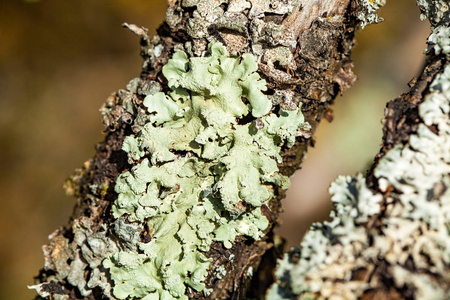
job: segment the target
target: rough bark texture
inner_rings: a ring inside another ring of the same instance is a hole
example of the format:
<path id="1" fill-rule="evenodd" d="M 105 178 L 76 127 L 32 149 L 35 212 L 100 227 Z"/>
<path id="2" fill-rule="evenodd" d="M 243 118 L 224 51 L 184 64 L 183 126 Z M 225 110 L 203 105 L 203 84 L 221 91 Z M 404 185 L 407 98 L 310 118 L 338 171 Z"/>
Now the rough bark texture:
<path id="1" fill-rule="evenodd" d="M 45 266 L 37 278 L 35 288 L 41 297 L 51 297 L 55 299 L 107 299 L 117 297 L 111 292 L 115 284 L 101 261 L 116 251 L 135 247 L 130 241 L 146 244 L 152 240 L 153 229 L 148 227 L 146 221 L 139 225 L 125 220 L 124 226 L 138 235 L 127 241 L 116 229 L 120 221 L 112 215 L 111 209 L 117 198 L 114 188 L 119 175 L 131 170 L 139 161 L 130 161 L 122 148 L 124 139 L 136 132 L 145 97 L 157 91 L 169 92 L 167 79 L 162 75 L 162 68 L 172 57 L 175 51 L 184 51 L 190 58 L 204 55 L 210 43 L 221 42 L 231 55 L 236 57 L 246 53 L 253 54 L 258 64 L 258 74 L 268 82 L 266 94 L 272 103 L 272 113 L 278 114 L 280 110 L 295 111 L 302 103 L 301 110 L 310 127 L 304 127 L 305 132 L 299 132 L 295 144 L 291 147 L 284 146 L 281 152 L 282 162 L 278 166 L 281 174 L 289 176 L 297 169 L 308 146 L 313 143 L 313 135 L 322 117 L 330 118 L 330 106 L 338 93 L 342 92 L 354 82 L 350 57 L 356 26 L 378 21 L 372 11 L 380 5 L 372 2 L 343 0 L 311 1 L 220 0 L 188 1 L 169 0 L 166 20 L 158 30 L 158 36 L 148 37 L 145 29 L 126 24 L 126 26 L 141 37 L 141 52 L 144 62 L 141 76 L 130 83 L 126 90 L 120 90 L 107 99 L 102 111 L 105 125 L 106 140 L 98 144 L 96 155 L 79 170 L 66 185 L 67 192 L 78 200 L 69 224 L 52 233 L 49 245 L 44 246 Z M 211 259 L 208 275 L 203 280 L 209 292 L 189 288 L 184 292 L 191 299 L 244 299 L 252 279 L 260 283 L 260 289 L 252 292 L 252 296 L 261 298 L 265 291 L 261 286 L 269 285 L 276 249 L 272 229 L 277 223 L 285 191 L 273 184 L 274 196 L 260 211 L 270 221 L 263 237 L 257 240 L 244 235 L 238 236 L 229 248 L 221 242 L 214 242 L 205 256 Z M 395 111 L 389 122 L 391 127 L 402 121 L 396 105 L 390 108 Z M 259 120 L 249 114 L 238 121 L 243 124 L 254 122 Z M 386 138 L 396 144 L 400 135 L 389 133 Z M 402 109 L 414 111 L 414 102 Z M 182 157 L 188 157 L 193 153 L 177 153 Z M 268 260 L 261 264 L 263 258 Z"/>
<path id="2" fill-rule="evenodd" d="M 333 221 L 313 226 L 299 249 L 289 253 L 279 263 L 277 271 L 278 283 L 273 286 L 268 294 L 268 299 L 352 299 L 448 299 L 450 287 L 449 272 L 449 236 L 447 230 L 449 219 L 448 171 L 449 163 L 446 157 L 449 150 L 448 137 L 436 124 L 427 124 L 428 133 L 441 137 L 442 145 L 436 144 L 436 153 L 431 154 L 443 172 L 436 171 L 424 158 L 403 158 L 414 162 L 409 165 L 393 154 L 400 149 L 413 149 L 419 153 L 427 153 L 426 148 L 417 147 L 410 139 L 422 136 L 418 126 L 424 126 L 424 120 L 419 114 L 420 106 L 431 92 L 430 88 L 437 75 L 442 75 L 448 63 L 448 57 L 431 57 L 422 74 L 411 87 L 411 91 L 388 103 L 385 111 L 383 145 L 365 179 L 361 177 L 340 177 L 333 184 L 331 190 L 336 211 L 332 213 Z M 417 184 L 420 172 L 434 178 L 431 183 Z M 415 189 L 413 199 L 408 199 L 409 188 Z M 396 163 L 391 169 L 387 166 L 389 162 Z M 394 174 L 389 178 L 389 171 Z"/>
<path id="3" fill-rule="evenodd" d="M 448 231 L 450 218 L 450 129 L 450 85 L 448 1 L 417 1 L 422 11 L 422 17 L 430 20 L 432 32 L 428 40 L 428 53 L 427 64 L 419 78 L 410 82 L 410 91 L 387 104 L 383 121 L 383 142 L 382 147 L 366 177 L 360 175 L 353 177 L 340 176 L 331 186 L 330 191 L 336 209 L 331 213 L 332 221 L 313 225 L 305 237 L 300 248 L 289 253 L 279 262 L 276 273 L 277 283 L 272 286 L 267 295 L 269 299 L 450 299 L 450 236 Z"/>
<path id="4" fill-rule="evenodd" d="M 291 176 L 297 168 L 308 146 L 312 143 L 314 131 L 322 118 L 329 113 L 329 107 L 336 95 L 351 85 L 355 79 L 351 69 L 350 53 L 353 43 L 353 34 L 357 25 L 356 12 L 362 7 L 357 2 L 343 1 L 237 1 L 182 1 L 170 0 L 165 21 L 158 30 L 158 35 L 150 38 L 145 29 L 130 25 L 125 25 L 141 37 L 141 53 L 144 59 L 142 74 L 133 88 L 116 92 L 107 100 L 103 110 L 106 136 L 104 142 L 98 144 L 96 155 L 79 170 L 66 185 L 66 190 L 78 200 L 69 224 L 52 233 L 50 244 L 44 247 L 45 267 L 37 278 L 37 283 L 44 283 L 36 287 L 40 295 L 64 299 L 96 299 L 113 297 L 110 290 L 113 283 L 110 279 L 98 279 L 99 285 L 87 283 L 95 276 L 83 257 L 93 247 L 89 242 L 89 236 L 96 236 L 103 241 L 103 247 L 114 247 L 109 240 L 120 240 L 111 229 L 116 221 L 111 214 L 111 207 L 117 196 L 114 187 L 118 175 L 131 169 L 133 165 L 122 150 L 124 138 L 132 134 L 137 115 L 127 110 L 124 103 L 128 103 L 137 111 L 143 107 L 142 102 L 152 89 L 167 91 L 167 81 L 161 71 L 176 50 L 183 50 L 191 57 L 204 55 L 209 43 L 222 42 L 233 57 L 251 52 L 256 58 L 260 75 L 266 80 L 268 89 L 266 93 L 273 104 L 272 112 L 277 113 L 278 109 L 294 110 L 302 103 L 302 111 L 311 128 L 300 134 L 292 147 L 284 147 L 281 154 L 283 161 L 278 167 L 283 175 Z M 227 249 L 221 242 L 214 242 L 206 256 L 212 259 L 209 274 L 204 281 L 207 288 L 213 291 L 209 294 L 189 288 L 186 293 L 192 299 L 241 299 L 245 297 L 252 277 L 252 270 L 256 273 L 263 257 L 274 245 L 272 232 L 282 208 L 280 202 L 286 192 L 280 188 L 275 188 L 274 198 L 261 210 L 270 222 L 264 237 L 257 241 L 245 236 L 237 237 L 231 248 Z M 151 241 L 151 229 L 143 226 L 140 233 L 140 243 Z M 253 277 L 259 279 L 265 277 L 266 285 L 271 282 L 269 277 L 271 262 L 264 263 L 264 273 Z M 227 271 L 219 278 L 214 272 L 220 265 Z M 242 122 L 253 122 L 254 118 L 249 116 Z M 100 264 L 105 277 L 109 274 Z M 74 227 L 83 229 L 81 235 Z"/>
<path id="5" fill-rule="evenodd" d="M 375 161 L 368 173 L 368 183 L 370 187 L 375 186 L 376 179 L 373 176 L 373 170 L 377 165 L 379 160 L 396 145 L 405 144 L 409 141 L 411 134 L 415 134 L 419 125 L 422 121 L 419 115 L 418 105 L 423 101 L 424 97 L 429 91 L 429 86 L 436 75 L 442 72 L 444 62 L 442 57 L 429 57 L 428 62 L 418 79 L 414 78 L 409 82 L 410 91 L 391 101 L 386 104 L 385 112 L 385 116 L 382 121 L 383 127 L 383 140 L 380 151 L 375 158 Z"/>

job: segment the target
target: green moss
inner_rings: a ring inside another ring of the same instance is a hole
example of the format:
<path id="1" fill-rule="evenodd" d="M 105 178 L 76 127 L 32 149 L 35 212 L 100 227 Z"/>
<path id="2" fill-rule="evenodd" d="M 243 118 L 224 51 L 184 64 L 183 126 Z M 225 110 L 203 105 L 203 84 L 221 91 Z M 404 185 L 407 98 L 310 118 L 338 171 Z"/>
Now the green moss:
<path id="1" fill-rule="evenodd" d="M 205 255 L 214 241 L 223 243 L 226 248 L 231 248 L 237 236 L 243 235 L 259 240 L 270 223 L 261 213 L 261 206 L 272 198 L 275 185 L 286 189 L 289 184 L 288 178 L 278 173 L 277 161 L 281 163 L 280 150 L 283 145 L 293 145 L 297 131 L 305 124 L 300 109 L 268 115 L 272 104 L 262 92 L 266 89 L 266 82 L 258 75 L 255 58 L 248 53 L 240 57 L 229 57 L 222 44 L 211 44 L 209 56 L 188 58 L 184 52 L 176 52 L 162 70 L 171 90 L 166 94 L 159 92 L 146 97 L 143 104 L 147 108 L 148 122 L 139 128 L 139 134 L 126 137 L 123 147 L 131 161 L 140 161 L 131 170 L 120 175 L 117 180 L 115 188 L 118 197 L 112 208 L 114 218 L 126 216 L 129 222 L 146 223 L 151 239 L 149 243 L 138 243 L 138 251 L 122 251 L 115 253 L 104 261 L 104 266 L 109 269 L 114 285 L 114 295 L 120 299 L 132 298 L 155 299 L 188 299 L 185 295 L 186 287 L 198 291 L 205 290 L 204 280 L 208 273 L 210 262 Z M 237 120 L 248 114 L 257 117 L 262 125 L 257 128 L 255 122 L 240 125 Z"/>

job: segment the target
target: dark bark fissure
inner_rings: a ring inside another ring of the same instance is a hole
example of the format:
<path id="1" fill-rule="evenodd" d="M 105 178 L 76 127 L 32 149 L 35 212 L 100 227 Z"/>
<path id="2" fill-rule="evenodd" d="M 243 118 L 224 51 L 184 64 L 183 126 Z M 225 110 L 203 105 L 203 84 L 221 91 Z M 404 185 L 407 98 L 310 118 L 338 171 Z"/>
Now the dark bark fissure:
<path id="1" fill-rule="evenodd" d="M 178 21 L 165 22 L 157 30 L 158 36 L 151 39 L 143 32 L 134 31 L 141 36 L 141 53 L 145 62 L 141 75 L 141 85 L 154 81 L 160 83 L 163 91 L 167 89 L 167 82 L 161 71 L 176 49 L 190 50 L 194 55 L 200 55 L 210 41 L 216 40 L 221 42 L 233 53 L 251 52 L 260 59 L 259 70 L 269 89 L 269 96 L 274 104 L 275 113 L 280 107 L 290 110 L 295 109 L 301 103 L 305 120 L 311 125 L 310 138 L 298 137 L 294 146 L 282 150 L 283 163 L 279 164 L 280 173 L 290 176 L 297 170 L 308 147 L 314 144 L 314 133 L 322 118 L 331 119 L 330 107 L 335 97 L 354 82 L 355 77 L 351 71 L 352 64 L 350 58 L 356 21 L 351 12 L 351 5 L 344 1 L 336 1 L 333 12 L 320 12 L 322 6 L 318 0 L 316 15 L 309 15 L 310 20 L 303 21 L 308 25 L 299 29 L 298 20 L 303 8 L 294 11 L 295 18 L 286 13 L 266 12 L 261 20 L 272 26 L 284 24 L 286 32 L 296 31 L 298 35 L 294 39 L 298 45 L 292 50 L 292 59 L 282 65 L 280 61 L 270 61 L 268 52 L 258 53 L 251 50 L 261 44 L 265 52 L 281 45 L 269 34 L 256 40 L 257 33 L 253 27 L 255 21 L 250 19 L 248 8 L 243 15 L 248 19 L 245 28 L 237 30 L 222 24 L 208 28 L 208 36 L 200 38 L 190 36 L 186 28 L 190 19 L 194 18 L 195 7 L 182 7 L 178 1 L 169 1 L 168 18 L 175 17 L 177 10 L 181 10 Z M 73 220 L 89 218 L 95 228 L 90 228 L 95 233 L 104 223 L 107 229 L 114 225 L 110 210 L 117 196 L 114 191 L 115 181 L 118 175 L 132 167 L 121 148 L 124 138 L 132 133 L 136 116 L 125 112 L 120 104 L 121 96 L 115 93 L 108 100 L 105 142 L 98 143 L 96 155 L 74 177 L 69 185 L 78 201 L 69 223 L 52 238 L 60 236 L 67 238 L 69 243 L 75 243 L 72 231 Z M 249 286 L 260 286 L 250 293 L 255 297 L 262 297 L 266 287 L 273 281 L 271 273 L 275 265 L 275 260 L 280 254 L 280 242 L 274 242 L 273 229 L 278 222 L 279 215 L 282 210 L 281 202 L 286 192 L 277 187 L 274 198 L 262 211 L 270 222 L 264 238 L 258 241 L 242 236 L 237 238 L 231 249 L 226 249 L 221 243 L 215 242 L 206 256 L 212 258 L 211 271 L 204 283 L 214 291 L 206 297 L 202 292 L 191 291 L 186 294 L 192 299 L 243 299 L 247 293 Z M 64 281 L 45 285 L 51 293 L 69 295 L 69 299 L 83 299 L 77 289 Z M 216 266 L 225 266 L 227 273 L 219 281 L 213 273 Z M 46 282 L 47 278 L 55 272 L 51 269 L 40 272 L 37 282 Z M 131 96 L 136 109 L 141 108 L 143 96 L 138 93 Z M 146 243 L 152 238 L 147 228 L 141 232 L 141 240 Z M 87 299 L 102 299 L 102 293 L 97 287 Z M 156 45 L 162 45 L 161 55 L 151 55 Z M 252 122 L 250 117 L 241 122 Z M 86 268 L 86 279 L 91 275 Z M 239 43 L 245 45 L 240 48 L 236 48 Z M 107 230 L 107 236 L 112 234 Z"/>
<path id="2" fill-rule="evenodd" d="M 390 150 L 396 145 L 401 144 L 405 144 L 409 141 L 409 137 L 413 134 L 417 132 L 418 125 L 422 122 L 418 112 L 418 105 L 423 101 L 424 97 L 429 91 L 429 86 L 437 74 L 442 73 L 445 63 L 445 57 L 434 56 L 428 58 L 426 65 L 418 79 L 414 78 L 409 82 L 410 91 L 391 101 L 386 104 L 384 120 L 382 120 L 383 128 L 382 146 L 379 152 L 376 156 L 373 165 L 367 172 L 367 182 L 370 188 L 376 187 L 376 180 L 373 175 L 373 170 L 377 165 L 379 160 Z"/>
<path id="3" fill-rule="evenodd" d="M 377 179 L 374 175 L 374 171 L 381 159 L 396 145 L 404 145 L 408 143 L 410 136 L 416 134 L 418 127 L 424 121 L 419 117 L 418 107 L 424 100 L 425 97 L 429 92 L 430 85 L 437 75 L 443 72 L 446 61 L 446 56 L 432 56 L 427 59 L 426 65 L 418 79 L 417 77 L 410 81 L 410 91 L 391 101 L 386 104 L 385 116 L 382 121 L 383 127 L 383 140 L 381 150 L 376 156 L 373 165 L 367 172 L 367 185 L 374 193 L 378 193 L 378 184 Z M 361 299 L 417 299 L 416 291 L 410 288 L 406 285 L 400 288 L 395 282 L 392 268 L 388 262 L 384 260 L 375 265 L 373 270 L 369 273 L 367 269 L 361 270 L 361 273 L 366 275 L 361 277 L 364 282 L 372 283 L 372 287 L 364 292 L 361 296 Z M 367 232 L 372 232 L 371 236 L 371 243 L 367 246 L 372 248 L 374 236 L 382 233 L 382 229 L 385 225 L 382 220 L 389 217 L 385 215 L 388 207 L 394 205 L 387 200 L 394 191 L 391 186 L 384 194 L 384 198 L 380 214 L 373 217 L 366 225 Z M 448 282 L 428 270 L 418 269 L 410 256 L 405 263 L 405 268 L 416 274 L 425 274 L 437 282 L 441 281 L 440 286 L 448 286 Z M 351 280 L 358 280 L 356 277 Z"/>

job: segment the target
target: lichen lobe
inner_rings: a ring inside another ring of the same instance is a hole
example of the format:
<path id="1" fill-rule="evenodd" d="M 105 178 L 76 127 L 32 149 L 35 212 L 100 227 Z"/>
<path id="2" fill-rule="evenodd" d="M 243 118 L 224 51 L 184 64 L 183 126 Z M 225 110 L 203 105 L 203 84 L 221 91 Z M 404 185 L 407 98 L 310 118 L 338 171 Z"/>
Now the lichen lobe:
<path id="1" fill-rule="evenodd" d="M 135 125 L 136 134 L 126 138 L 123 147 L 131 162 L 136 162 L 134 167 L 118 177 L 115 188 L 118 197 L 112 208 L 114 218 L 126 218 L 129 222 L 147 225 L 151 239 L 148 243 L 137 242 L 138 251 L 119 251 L 109 256 L 102 264 L 109 270 L 114 283 L 114 296 L 120 299 L 131 297 L 150 299 L 161 297 L 169 299 L 186 299 L 186 289 L 201 291 L 205 289 L 203 281 L 207 275 L 210 261 L 205 255 L 213 242 L 222 242 L 225 248 L 230 248 L 237 236 L 244 235 L 257 240 L 262 237 L 269 221 L 261 214 L 261 207 L 274 196 L 274 187 L 288 188 L 289 179 L 279 173 L 277 162 L 281 162 L 280 147 L 293 145 L 298 131 L 306 125 L 299 108 L 292 111 L 285 111 L 281 109 L 278 116 L 270 112 L 272 105 L 265 94 L 265 81 L 258 76 L 256 63 L 253 55 L 245 54 L 240 57 L 230 57 L 222 44 L 212 44 L 209 48 L 209 55 L 202 57 L 189 57 L 183 52 L 176 52 L 163 69 L 170 91 L 166 93 L 157 92 L 146 97 L 143 104 L 146 108 L 139 119 L 148 119 L 142 126 Z M 254 122 L 239 124 L 238 120 L 249 114 L 259 119 L 260 127 Z"/>
<path id="2" fill-rule="evenodd" d="M 332 221 L 313 225 L 303 240 L 300 248 L 289 252 L 277 263 L 276 282 L 267 293 L 267 299 L 396 299 L 408 297 L 416 299 L 450 299 L 450 280 L 448 274 L 450 267 L 450 235 L 448 230 L 450 223 L 450 73 L 448 45 L 448 22 L 449 10 L 448 1 L 426 1 L 418 0 L 423 16 L 430 18 L 433 33 L 429 38 L 429 54 L 433 55 L 420 80 L 410 93 L 395 101 L 404 101 L 403 105 L 391 106 L 406 109 L 395 111 L 388 106 L 385 122 L 385 131 L 397 127 L 398 132 L 394 130 L 385 136 L 384 146 L 372 170 L 368 182 L 361 174 L 354 177 L 339 177 L 330 187 L 331 199 L 336 208 L 331 214 Z M 406 118 L 407 128 L 401 128 Z"/>
<path id="3" fill-rule="evenodd" d="M 373 295 L 390 299 L 388 295 L 399 295 L 403 289 L 414 291 L 416 299 L 449 299 L 450 281 L 447 274 L 450 267 L 450 236 L 448 231 L 450 216 L 450 120 L 450 66 L 448 62 L 430 85 L 428 94 L 418 107 L 419 115 L 423 123 L 418 125 L 416 133 L 410 135 L 408 143 L 396 145 L 379 160 L 373 172 L 376 183 L 375 191 L 369 190 L 362 175 L 355 177 L 339 177 L 329 188 L 335 208 L 331 215 L 333 221 L 313 225 L 301 244 L 301 252 L 287 254 L 279 263 L 276 274 L 277 282 L 268 292 L 267 299 L 290 299 L 295 296 L 304 299 L 318 299 L 332 297 L 339 299 L 350 299 Z M 298 255 L 295 261 L 290 258 L 294 255 Z"/>

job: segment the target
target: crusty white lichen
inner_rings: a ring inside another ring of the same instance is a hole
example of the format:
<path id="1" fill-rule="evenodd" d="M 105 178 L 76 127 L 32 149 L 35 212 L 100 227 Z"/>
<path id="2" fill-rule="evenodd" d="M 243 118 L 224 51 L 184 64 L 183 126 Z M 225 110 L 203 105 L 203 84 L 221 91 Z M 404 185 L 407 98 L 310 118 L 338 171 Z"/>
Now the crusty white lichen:
<path id="1" fill-rule="evenodd" d="M 360 22 L 361 29 L 368 25 L 380 23 L 380 22 L 384 20 L 378 16 L 376 12 L 380 8 L 385 5 L 386 1 L 387 0 L 358 0 L 357 17 Z"/>
<path id="2" fill-rule="evenodd" d="M 442 0 L 417 0 L 417 4 L 421 11 L 421 16 L 419 17 L 423 20 L 428 19 L 433 26 L 438 23 L 442 21 L 448 15 L 449 5 L 448 1 Z"/>
<path id="3" fill-rule="evenodd" d="M 369 245 L 369 238 L 364 227 L 359 225 L 366 223 L 372 215 L 379 214 L 382 196 L 378 194 L 374 195 L 366 186 L 365 181 L 361 174 L 356 177 L 341 176 L 331 185 L 332 201 L 337 209 L 331 213 L 332 221 L 321 224 L 317 223 L 312 225 L 311 229 L 306 235 L 301 245 L 301 252 L 297 254 L 295 248 L 293 253 L 285 254 L 284 259 L 279 262 L 276 272 L 277 284 L 273 285 L 267 294 L 267 299 L 291 299 L 295 295 L 312 296 L 317 292 L 323 297 L 341 295 L 343 299 L 352 299 L 352 294 L 356 289 L 361 292 L 368 287 L 364 282 L 359 286 L 352 283 L 347 285 L 346 280 L 350 279 L 351 273 L 356 264 L 362 267 L 367 264 L 363 258 L 358 257 L 357 253 Z M 337 282 L 332 286 L 324 284 L 323 278 L 335 278 Z M 299 256 L 295 261 L 291 258 L 295 255 Z"/>
<path id="4" fill-rule="evenodd" d="M 405 145 L 397 145 L 380 159 L 374 171 L 374 175 L 378 183 L 377 190 L 372 192 L 366 187 L 365 180 L 360 174 L 356 177 L 339 177 L 330 187 L 333 202 L 336 208 L 331 215 L 332 221 L 313 225 L 301 244 L 301 251 L 295 250 L 285 255 L 284 259 L 279 262 L 276 273 L 277 281 L 267 293 L 267 299 L 356 299 L 366 292 L 377 287 L 378 283 L 370 277 L 375 271 L 375 266 L 385 265 L 396 288 L 400 290 L 404 288 L 415 291 L 415 299 L 449 299 L 450 291 L 440 281 L 449 283 L 448 272 L 450 265 L 450 164 L 450 64 L 447 64 L 442 74 L 437 75 L 432 83 L 428 94 L 419 106 L 419 114 L 423 122 Z M 382 226 L 369 226 L 376 219 Z M 385 208 L 381 215 L 380 205 L 383 200 Z"/>
<path id="5" fill-rule="evenodd" d="M 448 1 L 438 0 L 417 0 L 417 4 L 421 10 L 421 18 L 422 20 L 426 18 L 430 21 L 431 25 L 432 32 L 428 39 L 428 47 L 427 51 L 429 52 L 433 49 L 436 54 L 450 54 L 450 30 L 448 26 L 450 15 L 450 5 Z"/>

